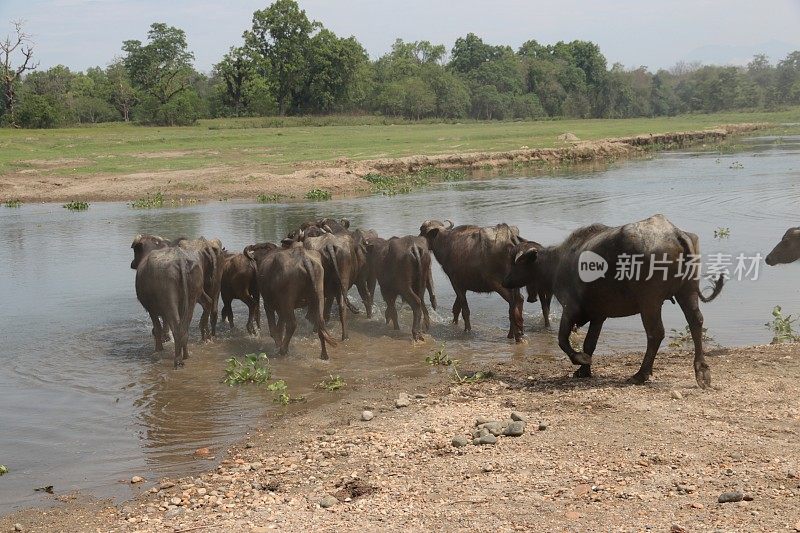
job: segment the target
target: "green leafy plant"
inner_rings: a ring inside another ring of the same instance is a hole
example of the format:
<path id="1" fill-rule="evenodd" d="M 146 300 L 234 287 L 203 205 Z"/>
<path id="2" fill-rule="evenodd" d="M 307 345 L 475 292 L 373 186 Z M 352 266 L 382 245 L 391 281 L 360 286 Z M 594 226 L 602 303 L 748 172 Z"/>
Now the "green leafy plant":
<path id="1" fill-rule="evenodd" d="M 277 394 L 273 400 L 273 401 L 281 405 L 285 406 L 291 403 L 304 401 L 306 399 L 303 396 L 293 397 L 288 393 L 288 387 L 283 379 L 277 380 L 267 385 L 267 389 Z"/>
<path id="2" fill-rule="evenodd" d="M 493 377 L 493 372 L 489 371 L 478 371 L 471 373 L 465 373 L 463 374 L 458 371 L 457 365 L 453 365 L 454 376 L 453 377 L 454 381 L 459 384 L 472 384 L 489 379 Z"/>
<path id="3" fill-rule="evenodd" d="M 440 348 L 425 358 L 425 362 L 430 365 L 445 366 L 457 365 L 459 361 L 451 358 L 445 351 L 445 344 L 442 344 Z"/>
<path id="4" fill-rule="evenodd" d="M 689 326 L 687 325 L 684 329 L 680 330 L 673 328 L 671 329 L 669 347 L 678 348 L 693 343 Z M 702 342 L 709 342 L 713 341 L 713 337 L 707 334 L 707 328 L 703 327 L 702 330 Z"/>
<path id="5" fill-rule="evenodd" d="M 9 469 L 4 465 L 0 464 L 0 476 L 7 474 L 9 471 Z"/>
<path id="6" fill-rule="evenodd" d="M 332 193 L 327 190 L 316 188 L 309 191 L 305 194 L 306 199 L 319 201 L 322 200 L 330 200 L 332 197 Z"/>
<path id="7" fill-rule="evenodd" d="M 165 200 L 164 195 L 160 192 L 153 194 L 148 194 L 144 197 L 136 200 L 130 203 L 131 208 L 146 209 L 159 208 L 164 206 Z"/>
<path id="8" fill-rule="evenodd" d="M 82 201 L 71 201 L 71 202 L 64 204 L 63 207 L 71 211 L 86 211 L 89 207 L 89 203 Z"/>
<path id="9" fill-rule="evenodd" d="M 235 384 L 250 383 L 265 384 L 271 379 L 272 373 L 268 358 L 265 353 L 254 353 L 245 355 L 240 359 L 236 357 L 232 357 L 226 361 L 225 376 L 224 382 L 232 386 Z"/>
<path id="10" fill-rule="evenodd" d="M 730 228 L 726 227 L 720 227 L 714 230 L 714 238 L 719 238 L 717 239 L 726 238 L 730 236 Z"/>
<path id="11" fill-rule="evenodd" d="M 781 306 L 776 305 L 772 311 L 773 321 L 765 323 L 765 327 L 773 332 L 773 338 L 772 343 L 776 344 L 784 342 L 793 342 L 799 340 L 798 336 L 793 330 L 792 324 L 797 320 L 791 314 L 783 316 Z"/>
<path id="12" fill-rule="evenodd" d="M 22 203 L 22 201 L 18 199 L 9 199 L 4 202 L 4 206 L 10 208 L 17 208 L 21 207 Z"/>
<path id="13" fill-rule="evenodd" d="M 260 203 L 273 203 L 278 201 L 283 195 L 277 194 L 271 194 L 267 195 L 262 193 L 257 196 L 257 201 Z"/>
<path id="14" fill-rule="evenodd" d="M 317 389 L 318 388 L 324 389 L 330 392 L 338 390 L 346 386 L 346 382 L 342 379 L 340 375 L 329 375 L 329 377 L 325 379 L 317 385 Z"/>

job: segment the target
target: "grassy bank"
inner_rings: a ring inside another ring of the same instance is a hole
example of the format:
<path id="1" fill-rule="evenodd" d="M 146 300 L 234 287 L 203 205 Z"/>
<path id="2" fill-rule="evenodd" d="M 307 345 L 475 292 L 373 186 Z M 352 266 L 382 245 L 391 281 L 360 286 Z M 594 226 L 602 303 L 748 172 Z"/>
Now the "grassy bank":
<path id="1" fill-rule="evenodd" d="M 341 157 L 359 160 L 412 155 L 514 150 L 521 147 L 546 148 L 563 145 L 556 137 L 568 131 L 582 140 L 594 140 L 612 137 L 704 129 L 720 124 L 744 122 L 768 122 L 775 123 L 800 122 L 800 108 L 772 113 L 729 113 L 672 117 L 611 120 L 574 120 L 518 122 L 411 123 L 401 120 L 396 124 L 387 124 L 384 117 L 355 117 L 227 119 L 201 121 L 193 127 L 153 128 L 124 124 L 112 124 L 53 130 L 22 130 L 0 129 L 0 177 L 21 173 L 39 176 L 123 175 L 135 173 L 192 170 L 223 166 L 244 171 L 255 167 L 274 173 L 286 173 L 314 162 L 331 162 Z"/>

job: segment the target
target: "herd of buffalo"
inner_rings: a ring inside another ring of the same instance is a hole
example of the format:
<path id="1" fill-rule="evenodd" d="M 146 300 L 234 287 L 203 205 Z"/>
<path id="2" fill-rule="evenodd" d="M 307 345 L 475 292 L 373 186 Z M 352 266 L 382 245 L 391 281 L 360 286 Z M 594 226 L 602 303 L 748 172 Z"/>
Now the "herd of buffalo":
<path id="1" fill-rule="evenodd" d="M 385 322 L 399 329 L 396 301 L 399 296 L 413 311 L 411 334 L 414 340 L 421 340 L 430 323 L 425 292 L 433 309 L 437 309 L 431 272 L 431 252 L 454 287 L 453 324 L 462 316 L 466 332 L 472 328 L 466 292 L 497 293 L 508 302 L 509 325 L 508 338 L 520 341 L 523 335 L 522 287 L 526 287 L 529 302 L 540 301 L 545 325 L 549 327 L 550 304 L 554 295 L 563 307 L 558 334 L 559 346 L 578 367 L 575 377 L 590 377 L 592 357 L 605 319 L 640 314 L 648 339 L 642 366 L 630 381 L 643 384 L 652 374 L 654 359 L 665 334 L 660 312 L 666 299 L 678 304 L 686 317 L 694 344 L 694 373 L 699 387 L 709 387 L 711 380 L 702 345 L 703 317 L 698 303 L 711 301 L 722 291 L 724 276 L 716 277 L 710 296 L 702 295 L 698 278 L 679 275 L 681 256 L 700 255 L 698 236 L 681 230 L 660 214 L 644 220 L 616 227 L 596 224 L 577 229 L 559 245 L 543 246 L 520 236 L 518 228 L 505 224 L 483 227 L 430 220 L 423 222 L 418 235 L 383 239 L 373 230 L 351 229 L 349 220 L 327 218 L 306 222 L 279 243 L 248 244 L 240 254 L 226 251 L 218 239 L 167 239 L 153 235 L 136 235 L 133 243 L 136 296 L 152 319 L 156 351 L 161 351 L 170 331 L 174 340 L 174 364 L 177 369 L 188 356 L 188 331 L 196 304 L 203 306 L 199 329 L 204 340 L 216 334 L 219 296 L 223 300 L 222 319 L 233 327 L 232 299 L 242 300 L 249 308 L 247 330 L 253 335 L 260 326 L 260 303 L 262 299 L 270 333 L 281 354 L 286 354 L 297 324 L 294 310 L 303 309 L 319 337 L 322 359 L 328 359 L 327 346 L 337 345 L 327 328 L 334 299 L 338 307 L 343 341 L 347 338 L 348 313 L 361 312 L 348 298 L 348 291 L 355 285 L 369 318 L 372 314 L 376 283 L 386 304 Z M 622 254 L 666 258 L 668 276 L 621 280 L 611 274 L 586 283 L 579 278 L 578 257 L 588 250 L 614 263 Z M 791 228 L 766 259 L 768 265 L 792 262 L 800 257 L 800 228 Z M 569 340 L 573 330 L 589 323 L 581 352 L 574 349 Z"/>

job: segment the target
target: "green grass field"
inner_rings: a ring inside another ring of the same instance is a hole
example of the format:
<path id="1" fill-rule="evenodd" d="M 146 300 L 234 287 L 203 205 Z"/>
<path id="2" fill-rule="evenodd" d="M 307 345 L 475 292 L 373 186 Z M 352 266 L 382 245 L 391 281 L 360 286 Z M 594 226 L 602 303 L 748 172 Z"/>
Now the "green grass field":
<path id="1" fill-rule="evenodd" d="M 340 157 L 363 159 L 412 155 L 517 149 L 521 147 L 550 147 L 559 145 L 558 135 L 569 131 L 584 140 L 641 134 L 705 129 L 720 124 L 745 122 L 800 123 L 800 108 L 776 112 L 704 114 L 649 119 L 577 120 L 514 122 L 412 123 L 401 120 L 391 125 L 391 119 L 379 117 L 265 118 L 204 120 L 191 127 L 157 128 L 118 123 L 54 130 L 22 130 L 0 129 L 0 175 L 29 170 L 48 175 L 109 174 L 195 169 L 222 165 L 236 167 L 258 167 L 274 172 L 288 172 L 298 164 L 311 161 L 330 161 Z"/>

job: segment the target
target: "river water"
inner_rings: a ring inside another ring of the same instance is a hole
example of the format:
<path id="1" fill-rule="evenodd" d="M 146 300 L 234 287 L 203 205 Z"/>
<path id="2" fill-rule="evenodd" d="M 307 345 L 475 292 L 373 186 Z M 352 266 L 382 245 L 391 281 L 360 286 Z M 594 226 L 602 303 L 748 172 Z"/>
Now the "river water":
<path id="1" fill-rule="evenodd" d="M 221 383 L 225 358 L 258 351 L 276 352 L 270 338 L 253 338 L 222 325 L 218 341 L 202 345 L 194 324 L 186 368 L 173 372 L 170 344 L 161 359 L 154 358 L 149 319 L 135 298 L 130 244 L 136 233 L 219 237 L 229 250 L 240 250 L 248 243 L 278 239 L 308 217 L 349 216 L 354 226 L 376 229 L 382 236 L 416 234 L 423 219 L 436 218 L 489 226 L 502 221 L 518 225 L 523 236 L 547 244 L 558 242 L 577 227 L 595 222 L 616 225 L 663 213 L 679 227 L 699 234 L 704 254 L 766 254 L 789 226 L 796 225 L 800 196 L 800 137 L 745 139 L 736 152 L 682 151 L 584 169 L 548 172 L 523 171 L 528 175 L 438 184 L 398 197 L 375 196 L 322 202 L 265 205 L 230 201 L 151 210 L 135 210 L 122 203 L 96 203 L 85 213 L 72 213 L 54 204 L 25 205 L 18 209 L 0 208 L 0 336 L 0 460 L 11 472 L 0 478 L 0 514 L 22 506 L 45 503 L 53 499 L 33 489 L 53 484 L 56 494 L 79 489 L 98 495 L 129 496 L 127 481 L 134 474 L 150 478 L 207 470 L 209 461 L 193 456 L 196 449 L 207 446 L 217 455 L 275 408 L 273 394 L 254 386 L 229 387 Z M 429 370 L 422 360 L 445 341 L 448 353 L 473 363 L 496 358 L 545 356 L 569 370 L 551 332 L 543 329 L 538 304 L 525 304 L 529 343 L 518 346 L 506 341 L 507 309 L 498 295 L 469 295 L 474 330 L 468 336 L 449 324 L 453 290 L 434 260 L 434 275 L 440 306 L 427 343 L 411 345 L 408 307 L 401 312 L 401 332 L 392 332 L 383 324 L 381 308 L 370 322 L 363 315 L 352 320 L 351 340 L 331 350 L 331 362 L 318 361 L 318 342 L 303 319 L 288 356 L 271 358 L 275 376 L 286 380 L 293 395 L 305 395 L 311 404 L 339 397 L 313 387 L 329 374 L 338 374 L 355 385 L 379 374 L 412 379 Z M 781 304 L 786 312 L 800 312 L 797 266 L 770 268 L 761 263 L 758 280 L 731 280 L 718 300 L 703 307 L 709 332 L 719 344 L 731 346 L 770 342 L 771 334 L 764 326 L 774 305 Z M 643 349 L 645 340 L 638 318 L 608 320 L 597 353 Z M 686 325 L 677 307 L 664 305 L 666 330 Z M 246 308 L 236 301 L 234 309 L 239 327 L 246 322 Z M 730 228 L 728 238 L 714 239 L 715 228 Z"/>

